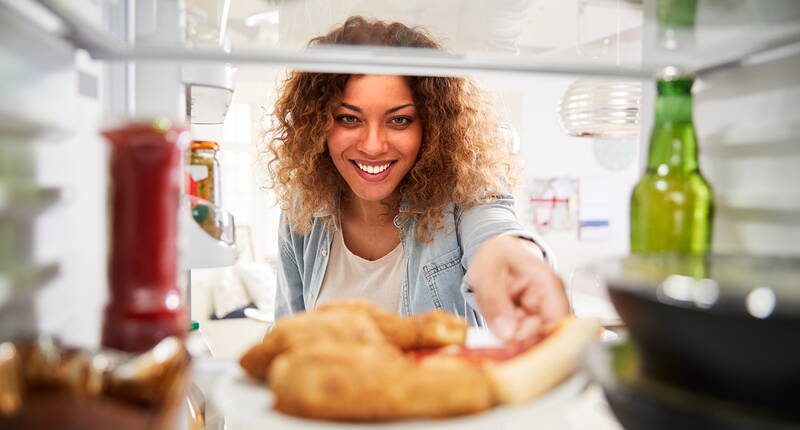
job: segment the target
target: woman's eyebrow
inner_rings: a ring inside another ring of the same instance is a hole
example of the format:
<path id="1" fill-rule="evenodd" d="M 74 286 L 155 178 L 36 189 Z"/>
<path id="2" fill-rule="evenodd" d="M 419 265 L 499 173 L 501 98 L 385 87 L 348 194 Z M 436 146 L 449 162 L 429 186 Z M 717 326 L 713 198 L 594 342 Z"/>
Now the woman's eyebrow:
<path id="1" fill-rule="evenodd" d="M 413 102 L 406 104 L 391 108 L 385 111 L 385 114 L 389 114 L 410 106 L 414 106 Z M 342 106 L 348 109 L 361 113 L 363 113 L 362 109 L 358 107 L 342 101 L 341 106 Z"/>
<path id="2" fill-rule="evenodd" d="M 340 104 L 344 107 L 357 112 L 362 113 L 363 113 L 362 109 L 356 106 L 348 104 L 349 103 L 343 102 Z"/>
<path id="3" fill-rule="evenodd" d="M 389 114 L 410 106 L 414 106 L 413 103 L 409 103 L 407 104 L 406 104 L 388 109 L 385 113 L 385 114 Z"/>

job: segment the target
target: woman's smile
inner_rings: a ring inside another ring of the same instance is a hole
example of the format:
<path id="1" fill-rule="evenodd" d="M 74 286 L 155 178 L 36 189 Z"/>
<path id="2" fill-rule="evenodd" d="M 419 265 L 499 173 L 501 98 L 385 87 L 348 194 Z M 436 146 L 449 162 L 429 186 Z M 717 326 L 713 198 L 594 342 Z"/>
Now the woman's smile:
<path id="1" fill-rule="evenodd" d="M 352 162 L 358 174 L 365 180 L 371 182 L 379 182 L 388 177 L 396 161 L 390 161 L 378 163 L 369 163 L 352 160 Z"/>

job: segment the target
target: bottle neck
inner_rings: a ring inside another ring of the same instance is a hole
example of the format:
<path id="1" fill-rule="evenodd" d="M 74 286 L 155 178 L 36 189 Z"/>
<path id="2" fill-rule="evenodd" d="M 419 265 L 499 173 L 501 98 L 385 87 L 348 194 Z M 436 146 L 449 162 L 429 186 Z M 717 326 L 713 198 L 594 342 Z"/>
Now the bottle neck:
<path id="1" fill-rule="evenodd" d="M 684 172 L 690 172 L 697 169 L 697 149 L 696 138 L 692 119 L 693 115 L 691 89 L 692 82 L 689 78 L 670 81 L 659 81 L 655 120 L 650 143 L 648 162 L 648 169 L 656 169 L 662 172 L 677 169 Z"/>
<path id="2" fill-rule="evenodd" d="M 691 126 L 693 114 L 693 106 L 692 99 L 690 94 L 659 94 L 656 103 L 656 109 L 655 124 L 687 124 Z"/>

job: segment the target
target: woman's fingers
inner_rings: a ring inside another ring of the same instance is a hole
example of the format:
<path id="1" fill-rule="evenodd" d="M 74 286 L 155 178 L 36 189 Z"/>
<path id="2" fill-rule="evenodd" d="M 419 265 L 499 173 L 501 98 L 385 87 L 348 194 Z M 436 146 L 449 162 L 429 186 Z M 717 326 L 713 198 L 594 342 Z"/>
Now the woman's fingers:
<path id="1" fill-rule="evenodd" d="M 515 334 L 515 338 L 519 339 L 523 339 L 531 337 L 538 333 L 541 329 L 542 323 L 541 318 L 537 315 L 526 315 L 519 323 L 517 330 Z"/>
<path id="2" fill-rule="evenodd" d="M 517 319 L 515 315 L 515 305 L 508 290 L 508 283 L 510 279 L 507 271 L 497 268 L 502 270 L 494 270 L 494 277 L 489 273 L 484 273 L 476 269 L 478 279 L 473 287 L 477 303 L 481 313 L 487 321 L 493 333 L 504 340 L 513 336 L 517 329 Z M 494 278 L 495 282 L 487 281 Z"/>
<path id="3" fill-rule="evenodd" d="M 569 311 L 568 305 L 560 279 L 556 278 L 553 283 L 541 285 L 542 284 L 529 283 L 519 300 L 519 305 L 529 314 L 538 316 L 541 324 L 540 328 L 545 331 L 551 330 Z"/>
<path id="4" fill-rule="evenodd" d="M 539 313 L 543 321 L 543 330 L 548 331 L 553 330 L 560 320 L 569 313 L 569 304 L 566 297 L 564 286 L 560 279 L 556 279 L 557 283 L 549 289 L 544 291 L 541 297 L 541 302 L 539 308 Z"/>
<path id="5" fill-rule="evenodd" d="M 491 239 L 483 245 L 474 259 L 469 271 L 469 276 L 479 309 L 488 323 L 491 330 L 500 338 L 527 337 L 541 330 L 551 330 L 569 310 L 562 282 L 556 273 L 530 249 L 530 244 L 523 239 L 505 236 Z"/>
<path id="6" fill-rule="evenodd" d="M 526 282 L 525 284 L 526 288 L 520 296 L 519 301 L 519 305 L 529 313 L 534 313 L 538 312 L 541 301 L 542 289 L 530 285 Z"/>

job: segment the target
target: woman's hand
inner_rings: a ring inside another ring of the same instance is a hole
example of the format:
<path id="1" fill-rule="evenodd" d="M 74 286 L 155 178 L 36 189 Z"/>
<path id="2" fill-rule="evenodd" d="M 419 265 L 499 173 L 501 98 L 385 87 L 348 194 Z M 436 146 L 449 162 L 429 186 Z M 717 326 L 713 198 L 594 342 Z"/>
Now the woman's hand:
<path id="1" fill-rule="evenodd" d="M 484 242 L 471 262 L 467 275 L 467 281 L 474 292 L 479 310 L 487 321 L 491 330 L 499 337 L 506 339 L 513 337 L 523 338 L 540 331 L 548 331 L 554 328 L 560 319 L 570 311 L 562 282 L 559 277 L 542 259 L 538 247 L 528 240 L 513 236 L 496 236 Z"/>

